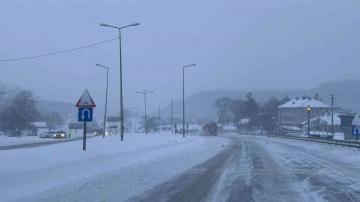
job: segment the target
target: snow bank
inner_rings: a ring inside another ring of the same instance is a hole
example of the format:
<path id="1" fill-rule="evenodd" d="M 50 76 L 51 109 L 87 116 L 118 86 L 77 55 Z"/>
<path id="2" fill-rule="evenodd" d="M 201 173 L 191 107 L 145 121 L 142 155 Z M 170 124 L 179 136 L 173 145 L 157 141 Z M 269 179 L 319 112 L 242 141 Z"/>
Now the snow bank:
<path id="1" fill-rule="evenodd" d="M 113 136 L 105 138 L 97 137 L 88 140 L 87 151 L 82 152 L 82 141 L 77 141 L 35 148 L 0 151 L 0 158 L 1 162 L 7 162 L 0 167 L 0 194 L 3 201 L 17 199 L 23 200 L 26 197 L 32 195 L 35 202 L 45 192 L 62 186 L 64 190 L 68 185 L 80 182 L 87 179 L 98 178 L 104 174 L 121 169 L 127 169 L 129 172 L 138 170 L 150 163 L 159 162 L 164 168 L 157 168 L 159 171 L 157 176 L 153 176 L 156 180 L 146 185 L 150 186 L 154 186 L 187 169 L 210 158 L 222 149 L 224 144 L 228 144 L 228 140 L 218 137 L 210 137 L 190 136 L 183 138 L 180 136 L 160 135 L 126 134 L 124 142 L 121 142 L 119 136 Z M 145 190 L 130 190 L 122 196 L 129 196 Z M 131 183 L 131 178 L 124 182 L 118 181 L 116 182 L 125 187 Z M 176 168 L 170 167 L 176 164 Z M 150 188 L 146 186 L 142 189 Z M 167 166 L 172 169 L 166 169 Z"/>
<path id="2" fill-rule="evenodd" d="M 21 144 L 37 142 L 49 141 L 49 139 L 42 139 L 37 136 L 30 136 L 12 137 L 2 136 L 4 135 L 0 136 L 0 146 L 4 146 L 11 145 Z"/>
<path id="3" fill-rule="evenodd" d="M 46 142 L 61 141 L 65 139 L 44 138 L 40 138 L 37 136 L 27 136 L 13 137 L 3 136 L 4 135 L 0 136 L 0 146 L 20 145 L 23 144 L 31 143 Z M 80 135 L 71 135 L 71 139 L 82 136 Z M 93 136 L 95 135 L 90 135 Z"/>

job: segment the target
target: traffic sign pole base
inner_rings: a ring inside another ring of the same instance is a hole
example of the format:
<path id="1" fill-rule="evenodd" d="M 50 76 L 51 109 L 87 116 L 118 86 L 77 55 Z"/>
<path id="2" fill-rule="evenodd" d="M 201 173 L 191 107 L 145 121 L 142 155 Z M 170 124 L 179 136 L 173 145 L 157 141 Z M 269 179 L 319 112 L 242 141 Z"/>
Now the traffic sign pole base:
<path id="1" fill-rule="evenodd" d="M 86 122 L 84 122 L 83 133 L 83 151 L 87 150 L 86 149 L 86 126 L 87 126 Z"/>

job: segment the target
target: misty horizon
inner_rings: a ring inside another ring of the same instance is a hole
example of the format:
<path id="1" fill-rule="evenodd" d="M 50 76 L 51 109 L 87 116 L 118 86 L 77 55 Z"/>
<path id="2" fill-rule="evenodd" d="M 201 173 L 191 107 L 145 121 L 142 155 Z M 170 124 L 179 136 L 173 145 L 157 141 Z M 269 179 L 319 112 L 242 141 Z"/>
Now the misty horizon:
<path id="1" fill-rule="evenodd" d="M 310 89 L 328 81 L 356 79 L 359 72 L 360 60 L 356 53 L 360 52 L 360 13 L 360 4 L 356 1 L 339 2 L 335 1 L 295 1 L 291 2 L 275 1 L 270 2 L 254 1 L 185 1 L 177 2 L 155 1 L 108 1 L 103 2 L 91 1 L 85 5 L 78 1 L 4 1 L 0 17 L 3 25 L 0 29 L 2 49 L 0 51 L 0 59 L 31 56 L 61 50 L 74 48 L 116 37 L 117 31 L 99 26 L 100 22 L 120 26 L 136 22 L 141 25 L 123 31 L 124 104 L 126 108 L 142 107 L 142 98 L 135 92 L 147 89 L 156 91 L 149 97 L 151 108 L 156 109 L 159 103 L 181 98 L 181 66 L 195 62 L 197 66 L 186 72 L 186 97 L 198 92 L 221 89 L 251 91 L 255 90 L 294 89 Z M 93 66 L 96 62 L 110 67 L 109 100 L 110 110 L 118 110 L 119 96 L 119 71 L 118 44 L 116 40 L 105 44 L 82 50 L 36 59 L 11 62 L 0 62 L 1 69 L 0 82 L 7 86 L 17 86 L 33 90 L 41 100 L 51 100 L 75 103 L 84 89 L 88 89 L 99 107 L 104 106 L 105 72 Z"/>

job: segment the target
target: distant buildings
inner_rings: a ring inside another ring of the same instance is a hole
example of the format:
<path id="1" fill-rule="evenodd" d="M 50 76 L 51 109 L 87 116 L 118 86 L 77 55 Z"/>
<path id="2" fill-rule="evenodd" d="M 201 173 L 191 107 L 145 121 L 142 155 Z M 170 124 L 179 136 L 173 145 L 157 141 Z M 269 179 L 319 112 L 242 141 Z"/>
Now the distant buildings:
<path id="1" fill-rule="evenodd" d="M 118 133 L 120 130 L 121 126 L 120 121 L 121 121 L 121 117 L 119 116 L 108 116 L 107 119 L 107 126 L 106 131 L 108 131 L 112 133 Z"/>
<path id="2" fill-rule="evenodd" d="M 310 117 L 311 119 L 322 116 L 326 114 L 331 111 L 331 107 L 321 101 L 309 98 L 303 99 L 297 98 L 291 100 L 286 103 L 279 106 L 278 109 L 277 125 L 280 130 L 290 130 L 293 132 L 298 131 L 302 131 L 304 125 L 308 119 L 308 114 L 307 107 L 310 106 L 311 108 Z"/>
<path id="3" fill-rule="evenodd" d="M 43 121 L 38 121 L 40 122 L 32 122 L 32 124 L 36 129 L 38 135 L 49 131 L 49 128 L 47 127 L 47 123 Z"/>

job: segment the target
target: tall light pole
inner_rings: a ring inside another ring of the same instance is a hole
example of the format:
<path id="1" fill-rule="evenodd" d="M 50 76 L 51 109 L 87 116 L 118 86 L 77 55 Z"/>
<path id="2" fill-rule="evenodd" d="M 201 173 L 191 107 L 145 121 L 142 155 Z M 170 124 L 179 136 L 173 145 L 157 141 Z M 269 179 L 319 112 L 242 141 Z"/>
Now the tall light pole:
<path id="1" fill-rule="evenodd" d="M 165 103 L 163 102 L 159 104 L 158 119 L 159 117 L 159 131 L 161 134 L 161 106 Z"/>
<path id="2" fill-rule="evenodd" d="M 331 132 L 333 136 L 334 134 L 334 94 L 332 94 L 331 97 Z"/>
<path id="3" fill-rule="evenodd" d="M 107 106 L 108 90 L 108 84 L 109 68 L 106 66 L 105 66 L 98 64 L 94 64 L 97 66 L 102 68 L 106 70 L 107 74 L 106 75 L 106 88 L 105 103 L 104 117 L 103 130 L 103 137 L 105 137 L 106 130 L 107 116 Z"/>
<path id="4" fill-rule="evenodd" d="M 137 120 L 138 116 L 138 109 L 140 108 L 137 107 L 135 108 L 133 108 L 135 112 L 134 125 L 134 133 L 137 133 L 137 122 L 138 118 Z"/>
<path id="5" fill-rule="evenodd" d="M 145 90 L 143 91 L 137 92 L 135 93 L 142 94 L 144 98 L 144 122 L 145 130 L 145 134 L 147 134 L 147 130 L 148 132 L 147 127 L 147 94 L 153 93 L 155 91 L 150 90 L 152 91 Z"/>
<path id="6" fill-rule="evenodd" d="M 310 114 L 312 109 L 311 108 L 309 104 L 307 108 L 308 116 L 308 135 L 310 138 L 310 116 L 311 118 Z"/>
<path id="7" fill-rule="evenodd" d="M 272 123 L 273 121 L 272 126 L 272 135 L 274 135 L 274 130 L 276 122 L 275 121 L 275 115 L 273 115 L 272 118 Z"/>
<path id="8" fill-rule="evenodd" d="M 183 101 L 182 99 L 183 103 L 183 132 L 182 130 L 183 134 L 183 138 L 185 138 L 185 83 L 184 85 L 185 79 L 185 75 L 184 77 L 185 72 L 185 68 L 195 66 L 197 65 L 194 63 L 192 64 L 191 64 L 183 66 L 182 71 L 183 75 L 182 76 L 183 84 L 182 88 L 183 86 L 183 93 L 182 91 L 183 97 Z"/>
<path id="9" fill-rule="evenodd" d="M 171 100 L 171 134 L 174 134 L 174 126 L 173 111 L 173 100 Z"/>
<path id="10" fill-rule="evenodd" d="M 139 23 L 135 23 L 131 24 L 121 27 L 114 26 L 102 23 L 101 22 L 100 26 L 112 28 L 117 29 L 119 34 L 119 45 L 120 71 L 120 113 L 121 131 L 120 137 L 121 135 L 121 141 L 123 141 L 124 131 L 124 124 L 123 101 L 123 97 L 122 76 L 122 57 L 121 38 L 121 30 L 129 27 L 141 25 Z"/>

